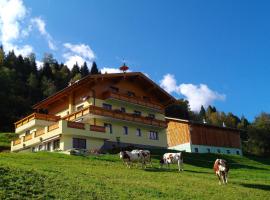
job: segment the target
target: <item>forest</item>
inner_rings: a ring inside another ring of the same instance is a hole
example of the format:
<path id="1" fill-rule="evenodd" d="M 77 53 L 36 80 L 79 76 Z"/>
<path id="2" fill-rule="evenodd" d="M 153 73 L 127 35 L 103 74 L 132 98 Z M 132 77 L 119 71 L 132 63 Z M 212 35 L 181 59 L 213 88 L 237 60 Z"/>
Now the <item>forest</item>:
<path id="1" fill-rule="evenodd" d="M 31 54 L 25 57 L 16 54 L 12 51 L 6 53 L 0 45 L 0 83 L 1 87 L 0 94 L 0 132 L 14 132 L 14 122 L 33 112 L 32 105 L 60 90 L 68 86 L 68 84 L 80 79 L 90 74 L 96 74 L 100 73 L 95 62 L 92 63 L 92 66 L 87 66 L 86 62 L 80 67 L 76 62 L 71 70 L 65 65 L 57 61 L 52 54 L 45 53 L 42 62 L 42 66 L 38 68 L 37 66 L 35 54 Z M 209 106 L 205 108 L 202 106 L 199 113 L 191 112 L 188 100 L 178 99 L 174 104 L 167 107 L 165 113 L 167 116 L 195 121 L 220 126 L 236 128 L 240 129 L 243 149 L 246 153 L 260 155 L 270 155 L 270 114 L 265 112 L 258 114 L 252 122 L 248 121 L 244 116 L 239 117 L 230 112 L 226 113 L 218 110 L 213 106 Z"/>

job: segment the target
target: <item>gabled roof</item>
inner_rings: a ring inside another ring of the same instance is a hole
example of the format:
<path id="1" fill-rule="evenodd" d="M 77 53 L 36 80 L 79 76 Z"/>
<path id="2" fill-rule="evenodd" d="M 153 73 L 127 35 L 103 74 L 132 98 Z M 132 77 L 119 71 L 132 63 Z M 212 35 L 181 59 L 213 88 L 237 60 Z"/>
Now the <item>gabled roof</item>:
<path id="1" fill-rule="evenodd" d="M 92 81 L 95 81 L 99 79 L 109 79 L 125 77 L 125 78 L 132 77 L 136 78 L 141 79 L 147 84 L 150 86 L 148 87 L 147 87 L 149 91 L 154 92 L 160 96 L 162 100 L 161 102 L 158 102 L 164 106 L 166 106 L 176 101 L 176 99 L 168 93 L 157 84 L 149 78 L 142 73 L 140 72 L 127 72 L 125 73 L 119 73 L 101 74 L 89 75 L 83 78 L 69 86 L 61 90 L 41 101 L 34 105 L 33 104 L 33 109 L 38 109 L 50 102 L 53 102 L 63 97 L 68 95 L 69 93 L 74 91 L 83 85 L 88 83 Z"/>

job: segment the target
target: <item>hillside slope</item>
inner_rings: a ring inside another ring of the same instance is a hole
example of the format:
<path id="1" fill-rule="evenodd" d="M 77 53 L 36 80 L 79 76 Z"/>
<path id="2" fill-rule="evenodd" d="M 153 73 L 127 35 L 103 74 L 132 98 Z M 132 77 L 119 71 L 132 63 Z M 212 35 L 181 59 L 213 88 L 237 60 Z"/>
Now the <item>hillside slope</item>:
<path id="1" fill-rule="evenodd" d="M 118 158 L 118 155 L 112 155 L 81 157 L 71 156 L 55 153 L 0 153 L 0 199 L 27 199 L 31 198 L 36 199 L 220 199 L 225 197 L 225 199 L 248 199 L 252 200 L 257 199 L 269 199 L 270 195 L 270 177 L 269 173 L 270 167 L 270 159 L 264 159 L 240 157 L 236 156 L 224 156 L 231 164 L 231 168 L 228 185 L 219 186 L 218 181 L 213 173 L 212 164 L 217 155 L 185 154 L 184 160 L 185 164 L 183 173 L 179 173 L 176 166 L 171 167 L 171 169 L 158 169 L 158 159 L 154 159 L 154 166 L 145 170 L 138 168 L 127 169 Z"/>

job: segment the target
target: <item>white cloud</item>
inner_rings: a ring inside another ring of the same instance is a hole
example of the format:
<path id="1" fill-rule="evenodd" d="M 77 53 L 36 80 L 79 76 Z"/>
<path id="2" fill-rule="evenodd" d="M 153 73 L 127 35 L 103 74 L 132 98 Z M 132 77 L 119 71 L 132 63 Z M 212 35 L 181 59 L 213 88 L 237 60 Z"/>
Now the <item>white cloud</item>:
<path id="1" fill-rule="evenodd" d="M 53 41 L 52 37 L 46 30 L 46 24 L 44 20 L 43 21 L 40 17 L 36 17 L 31 19 L 31 23 L 35 26 L 36 26 L 41 35 L 43 35 L 47 41 L 48 43 L 48 45 L 51 50 L 55 50 L 57 49 L 56 46 Z"/>
<path id="2" fill-rule="evenodd" d="M 5 49 L 5 51 L 9 51 L 13 50 L 17 54 L 22 54 L 24 57 L 33 51 L 33 47 L 29 45 L 24 45 L 20 46 L 15 44 L 15 41 L 19 39 L 21 35 L 26 35 L 26 33 L 21 31 L 21 21 L 25 18 L 27 11 L 21 0 L 0 0 L 0 40 L 3 45 Z"/>
<path id="3" fill-rule="evenodd" d="M 95 55 L 93 51 L 88 45 L 82 44 L 78 44 L 64 43 L 63 46 L 65 47 L 65 51 L 66 51 L 63 55 L 63 56 L 65 60 L 65 65 L 66 65 L 71 69 L 76 62 L 77 62 L 80 67 L 85 61 L 87 63 L 88 67 L 90 67 L 93 60 L 95 59 Z"/>
<path id="4" fill-rule="evenodd" d="M 166 74 L 160 82 L 160 86 L 164 89 L 169 93 L 176 92 L 177 90 L 176 80 L 175 80 L 174 76 L 170 74 Z"/>
<path id="5" fill-rule="evenodd" d="M 36 63 L 38 69 L 41 69 L 43 65 L 43 62 L 37 60 Z"/>
<path id="6" fill-rule="evenodd" d="M 189 103 L 192 111 L 199 111 L 202 105 L 205 107 L 207 107 L 217 100 L 225 100 L 226 96 L 224 94 L 220 94 L 210 89 L 207 85 L 203 84 L 198 85 L 190 84 L 183 84 L 177 85 L 177 82 L 175 78 L 172 74 L 166 74 L 160 82 L 160 86 L 170 93 L 176 93 L 176 94 L 185 96 Z"/>
<path id="7" fill-rule="evenodd" d="M 102 74 L 107 73 L 122 73 L 123 71 L 118 68 L 114 68 L 104 67 L 101 69 L 101 72 Z M 133 72 L 131 70 L 127 70 L 127 72 Z"/>

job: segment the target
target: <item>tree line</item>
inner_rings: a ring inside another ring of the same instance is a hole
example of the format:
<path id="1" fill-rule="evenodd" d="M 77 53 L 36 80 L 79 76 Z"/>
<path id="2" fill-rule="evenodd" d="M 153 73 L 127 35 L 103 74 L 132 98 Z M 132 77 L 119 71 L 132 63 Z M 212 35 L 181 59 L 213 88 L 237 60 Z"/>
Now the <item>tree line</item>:
<path id="1" fill-rule="evenodd" d="M 57 61 L 52 54 L 45 54 L 42 61 L 42 66 L 38 68 L 36 62 L 35 53 L 25 57 L 18 55 L 11 51 L 6 54 L 0 45 L 0 132 L 14 132 L 14 122 L 31 113 L 32 113 L 32 105 L 68 86 L 68 84 L 80 79 L 90 74 L 100 74 L 96 62 L 93 61 L 90 72 L 86 62 L 80 67 L 76 62 L 71 70 L 65 65 Z M 241 130 L 241 138 L 243 143 L 243 147 L 246 152 L 257 154 L 270 154 L 270 114 L 266 113 L 262 113 L 257 116 L 253 122 L 249 122 L 244 116 L 239 117 L 230 112 L 226 113 L 219 111 L 213 106 L 209 106 L 205 109 L 202 105 L 200 112 L 195 112 L 191 111 L 187 100 L 179 99 L 176 103 L 167 107 L 165 111 L 166 116 L 190 120 L 220 126 L 224 126 L 233 128 L 237 128 Z"/>
<path id="2" fill-rule="evenodd" d="M 0 106 L 0 131 L 5 132 L 10 131 L 14 131 L 14 122 L 31 113 L 32 111 L 32 105 L 68 86 L 68 84 L 80 79 L 90 74 L 99 74 L 100 72 L 95 62 L 93 61 L 90 72 L 86 62 L 80 67 L 76 62 L 71 70 L 64 64 L 57 61 L 52 54 L 45 54 L 42 61 L 42 66 L 38 69 L 35 56 L 33 53 L 26 57 L 18 56 L 12 51 L 5 53 L 2 46 L 0 46 Z"/>

